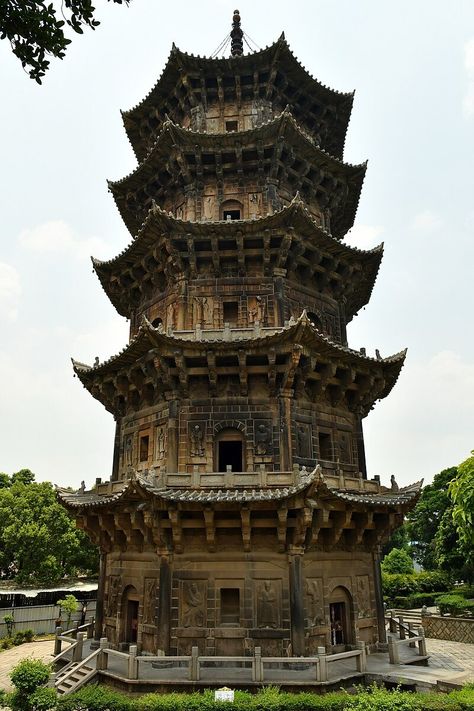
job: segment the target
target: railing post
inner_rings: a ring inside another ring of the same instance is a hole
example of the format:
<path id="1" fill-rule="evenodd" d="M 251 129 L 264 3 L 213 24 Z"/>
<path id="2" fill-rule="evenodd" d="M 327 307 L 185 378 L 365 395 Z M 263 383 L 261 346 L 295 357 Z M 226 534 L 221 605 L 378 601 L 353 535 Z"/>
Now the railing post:
<path id="1" fill-rule="evenodd" d="M 87 629 L 87 638 L 90 639 L 94 637 L 95 619 L 94 617 L 91 617 L 90 623 L 88 628 Z"/>
<path id="2" fill-rule="evenodd" d="M 415 631 L 414 633 L 415 627 L 415 623 L 413 622 L 408 622 L 409 634 L 409 638 L 413 636 L 415 636 Z M 416 647 L 416 643 L 414 642 L 410 642 L 409 645 L 411 648 L 415 648 Z"/>
<path id="3" fill-rule="evenodd" d="M 395 640 L 391 636 L 388 640 L 389 663 L 394 664 L 400 664 L 399 652 L 398 647 Z"/>
<path id="4" fill-rule="evenodd" d="M 99 643 L 99 653 L 97 657 L 96 667 L 97 671 L 102 671 L 107 669 L 108 663 L 108 656 L 105 651 L 108 647 L 108 641 L 106 637 L 101 637 Z"/>
<path id="5" fill-rule="evenodd" d="M 55 688 L 56 680 L 56 673 L 53 672 L 49 674 L 49 677 L 47 685 L 50 688 Z"/>
<path id="6" fill-rule="evenodd" d="M 426 642 L 424 630 L 422 626 L 418 628 L 418 634 L 421 638 L 418 643 L 419 647 L 419 655 L 422 656 L 427 656 Z"/>
<path id="7" fill-rule="evenodd" d="M 396 633 L 396 622 L 393 610 L 390 611 L 389 629 L 391 633 Z"/>
<path id="8" fill-rule="evenodd" d="M 364 640 L 357 643 L 357 647 L 360 651 L 360 655 L 356 657 L 356 667 L 358 672 L 362 673 L 366 672 L 367 668 L 366 647 Z"/>
<path id="9" fill-rule="evenodd" d="M 137 645 L 130 645 L 129 649 L 128 668 L 128 679 L 134 680 L 138 678 L 138 662 L 136 658 L 137 656 Z"/>
<path id="10" fill-rule="evenodd" d="M 319 659 L 319 670 L 318 681 L 323 682 L 327 681 L 328 676 L 327 661 L 327 656 L 325 647 L 318 647 L 317 652 Z"/>
<path id="11" fill-rule="evenodd" d="M 55 632 L 54 652 L 54 656 L 56 656 L 61 653 L 61 650 L 62 642 L 59 638 L 62 633 L 62 627 L 56 627 Z"/>
<path id="12" fill-rule="evenodd" d="M 399 629 L 399 636 L 400 640 L 404 640 L 406 637 L 406 632 L 404 626 L 404 619 L 402 615 L 398 615 Z"/>
<path id="13" fill-rule="evenodd" d="M 78 632 L 77 634 L 76 643 L 72 655 L 72 661 L 76 662 L 80 662 L 82 659 L 83 648 L 83 644 L 85 633 L 83 632 Z"/>
<path id="14" fill-rule="evenodd" d="M 263 682 L 263 666 L 261 654 L 261 646 L 256 646 L 254 650 L 254 657 L 252 667 L 252 680 L 256 682 Z"/>
<path id="15" fill-rule="evenodd" d="M 196 645 L 191 648 L 191 656 L 189 670 L 189 679 L 192 681 L 199 681 L 199 658 L 198 660 L 199 654 L 199 649 Z"/>

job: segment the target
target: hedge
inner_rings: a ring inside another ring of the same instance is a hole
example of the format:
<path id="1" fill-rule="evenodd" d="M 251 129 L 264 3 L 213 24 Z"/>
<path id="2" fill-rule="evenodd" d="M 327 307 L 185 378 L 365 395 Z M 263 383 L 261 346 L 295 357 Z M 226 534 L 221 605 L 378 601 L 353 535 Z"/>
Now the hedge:
<path id="1" fill-rule="evenodd" d="M 230 707 L 234 711 L 431 711 L 471 711 L 474 707 L 474 689 L 467 687 L 463 690 L 444 695 L 439 693 L 414 694 L 397 690 L 391 691 L 373 686 L 368 689 L 359 689 L 357 694 L 351 695 L 343 691 L 327 693 L 322 695 L 306 692 L 295 694 L 281 692 L 275 687 L 266 687 L 254 695 L 249 693 L 236 691 L 234 704 L 230 705 L 225 702 L 214 702 L 214 691 L 188 694 L 148 694 L 138 698 L 131 698 L 103 686 L 88 686 L 71 695 L 59 697 L 56 706 L 57 711 L 150 711 L 229 711 Z"/>

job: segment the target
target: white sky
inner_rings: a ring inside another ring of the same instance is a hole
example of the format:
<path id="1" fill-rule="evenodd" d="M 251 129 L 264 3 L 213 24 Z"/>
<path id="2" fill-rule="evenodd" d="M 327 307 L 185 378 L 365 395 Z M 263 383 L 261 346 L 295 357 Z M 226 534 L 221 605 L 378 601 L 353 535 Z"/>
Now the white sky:
<path id="1" fill-rule="evenodd" d="M 443 0 L 341 0 L 245 1 L 238 2 L 244 30 L 262 47 L 274 41 L 283 30 L 299 61 L 324 83 L 340 91 L 357 90 L 346 145 L 345 160 L 356 163 L 368 158 L 369 165 L 356 222 L 347 242 L 364 249 L 385 241 L 385 255 L 371 301 L 349 328 L 349 345 L 388 355 L 408 346 L 407 362 L 391 395 L 368 416 L 364 427 L 369 476 L 378 473 L 386 484 L 392 472 L 403 485 L 465 460 L 474 444 L 473 250 L 474 4 L 469 0 L 448 3 Z M 75 37 L 63 62 L 54 59 L 42 87 L 29 80 L 5 41 L 0 42 L 0 158 L 2 230 L 0 244 L 0 470 L 10 473 L 27 466 L 41 479 L 74 486 L 110 475 L 114 425 L 112 418 L 73 377 L 70 356 L 89 362 L 115 354 L 127 343 L 128 324 L 115 312 L 92 272 L 89 255 L 108 260 L 131 240 L 106 187 L 106 178 L 117 179 L 134 169 L 135 161 L 122 126 L 119 109 L 129 109 L 143 98 L 161 73 L 174 40 L 181 49 L 198 54 L 211 54 L 229 30 L 234 5 L 218 0 L 173 3 L 133 0 L 129 9 L 100 1 L 100 28 Z"/>

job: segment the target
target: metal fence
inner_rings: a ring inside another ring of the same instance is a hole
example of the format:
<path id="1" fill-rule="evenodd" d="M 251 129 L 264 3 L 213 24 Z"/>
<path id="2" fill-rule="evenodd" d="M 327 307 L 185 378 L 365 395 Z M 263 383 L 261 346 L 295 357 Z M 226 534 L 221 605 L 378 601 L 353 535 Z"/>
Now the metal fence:
<path id="1" fill-rule="evenodd" d="M 36 605 L 16 607 L 4 607 L 0 608 L 0 637 L 5 637 L 7 634 L 7 627 L 4 621 L 4 616 L 9 615 L 13 615 L 14 619 L 13 633 L 31 628 L 37 634 L 46 634 L 53 633 L 56 627 L 55 622 L 59 615 L 60 611 L 59 606 L 52 604 L 47 605 Z M 95 616 L 96 600 L 88 600 L 87 603 L 86 621 L 89 621 L 91 617 Z M 81 607 L 71 618 L 71 626 L 81 620 Z M 58 595 L 58 599 L 64 598 L 64 595 Z M 62 623 L 66 625 L 66 619 Z"/>

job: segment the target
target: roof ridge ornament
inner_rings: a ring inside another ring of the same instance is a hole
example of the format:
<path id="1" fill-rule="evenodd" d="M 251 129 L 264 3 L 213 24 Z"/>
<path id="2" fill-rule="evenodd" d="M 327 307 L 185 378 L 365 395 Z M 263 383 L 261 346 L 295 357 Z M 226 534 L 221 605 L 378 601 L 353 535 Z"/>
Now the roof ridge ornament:
<path id="1" fill-rule="evenodd" d="M 232 29 L 230 34 L 231 38 L 231 56 L 242 56 L 243 52 L 243 31 L 241 28 L 241 20 L 239 10 L 234 10 L 232 26 Z"/>

